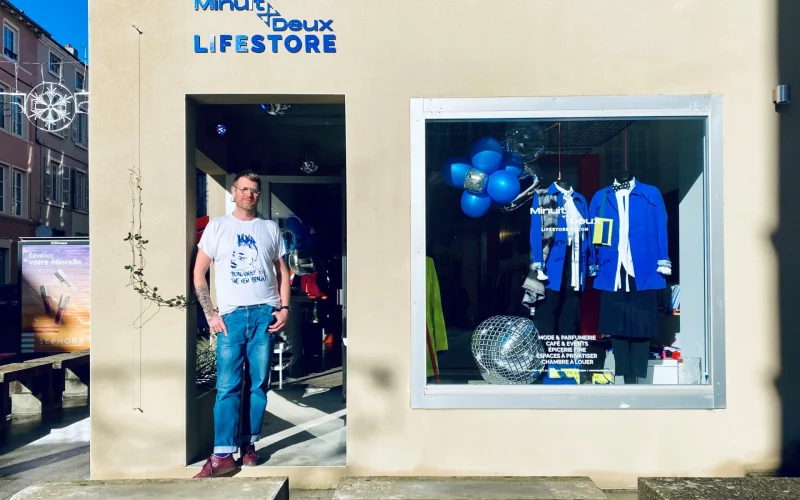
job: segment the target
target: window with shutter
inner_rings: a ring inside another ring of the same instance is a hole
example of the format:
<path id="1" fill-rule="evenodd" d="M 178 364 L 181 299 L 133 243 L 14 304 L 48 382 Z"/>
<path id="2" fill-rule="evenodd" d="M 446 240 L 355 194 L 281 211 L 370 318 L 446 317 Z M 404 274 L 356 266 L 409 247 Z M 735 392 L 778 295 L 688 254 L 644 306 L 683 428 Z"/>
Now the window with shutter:
<path id="1" fill-rule="evenodd" d="M 69 205 L 71 189 L 71 169 L 66 166 L 62 166 L 61 172 L 62 180 L 62 188 L 63 192 L 62 197 L 62 201 L 64 205 Z"/>
<path id="2" fill-rule="evenodd" d="M 23 101 L 21 97 L 12 97 L 11 124 L 11 132 L 21 138 L 26 139 L 26 127 L 24 126 L 25 120 L 23 113 Z"/>
<path id="3" fill-rule="evenodd" d="M 81 171 L 75 170 L 74 175 L 73 206 L 77 210 L 86 210 L 87 208 L 85 199 L 86 179 L 86 174 Z"/>
<path id="4" fill-rule="evenodd" d="M 9 23 L 3 23 L 3 55 L 10 60 L 15 62 L 18 61 L 19 47 L 19 32 L 14 26 Z"/>
<path id="5" fill-rule="evenodd" d="M 15 169 L 12 172 L 12 215 L 22 217 L 25 215 L 25 172 Z"/>
<path id="6" fill-rule="evenodd" d="M 5 190 L 5 179 L 8 168 L 4 165 L 0 165 L 0 214 L 6 211 L 4 194 Z"/>
<path id="7" fill-rule="evenodd" d="M 7 124 L 8 121 L 6 117 L 7 113 L 7 106 L 7 99 L 5 95 L 0 94 L 0 130 L 6 130 L 8 125 Z M 9 92 L 9 88 L 0 83 L 0 93 L 5 92 Z"/>
<path id="8" fill-rule="evenodd" d="M 51 201 L 55 201 L 52 197 L 52 175 L 53 163 L 49 161 L 45 162 L 44 183 L 44 194 L 45 200 Z"/>

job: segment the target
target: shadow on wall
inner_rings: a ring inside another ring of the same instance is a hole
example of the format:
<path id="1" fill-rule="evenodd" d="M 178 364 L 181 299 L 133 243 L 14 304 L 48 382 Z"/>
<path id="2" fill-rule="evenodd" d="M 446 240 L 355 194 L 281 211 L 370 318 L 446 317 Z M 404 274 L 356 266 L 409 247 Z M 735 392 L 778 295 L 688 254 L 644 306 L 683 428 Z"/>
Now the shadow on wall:
<path id="1" fill-rule="evenodd" d="M 800 199 L 797 195 L 797 190 L 800 185 L 800 171 L 797 164 L 800 154 L 800 102 L 777 107 L 779 114 L 779 211 L 778 228 L 773 238 L 778 260 L 778 285 L 780 333 L 781 372 L 775 384 L 782 406 L 781 425 L 781 438 L 782 450 L 780 474 L 784 476 L 800 477 L 800 381 L 800 311 L 795 300 L 800 272 L 800 261 L 797 250 L 800 239 Z M 796 0 L 778 0 L 778 64 L 779 76 L 777 84 L 789 84 L 800 91 L 800 33 L 796 30 L 800 19 L 800 3 Z"/>

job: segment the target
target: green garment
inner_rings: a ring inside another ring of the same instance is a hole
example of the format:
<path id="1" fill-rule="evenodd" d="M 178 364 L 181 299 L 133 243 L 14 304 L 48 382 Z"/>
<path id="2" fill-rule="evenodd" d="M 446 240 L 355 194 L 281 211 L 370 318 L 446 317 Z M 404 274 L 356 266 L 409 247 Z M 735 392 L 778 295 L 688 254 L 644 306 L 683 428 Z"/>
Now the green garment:
<path id="1" fill-rule="evenodd" d="M 427 325 L 426 347 L 428 356 L 426 356 L 427 376 L 438 376 L 439 373 L 437 352 L 448 350 L 448 343 L 445 325 L 441 303 L 441 298 L 438 278 L 432 258 L 426 256 L 426 321 Z"/>

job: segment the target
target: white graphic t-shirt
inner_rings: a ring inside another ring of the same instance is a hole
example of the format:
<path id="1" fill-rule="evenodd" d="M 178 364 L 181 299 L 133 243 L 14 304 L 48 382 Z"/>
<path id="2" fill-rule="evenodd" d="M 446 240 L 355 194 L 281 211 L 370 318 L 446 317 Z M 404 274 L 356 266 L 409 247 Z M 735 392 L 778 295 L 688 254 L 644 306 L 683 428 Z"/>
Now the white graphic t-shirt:
<path id="1" fill-rule="evenodd" d="M 241 306 L 266 304 L 276 307 L 281 307 L 280 293 L 278 289 L 274 262 L 286 253 L 284 241 L 277 223 L 260 217 L 250 221 L 241 221 L 229 214 L 211 220 L 205 229 L 198 245 L 214 262 L 216 297 L 220 315 L 228 313 Z"/>

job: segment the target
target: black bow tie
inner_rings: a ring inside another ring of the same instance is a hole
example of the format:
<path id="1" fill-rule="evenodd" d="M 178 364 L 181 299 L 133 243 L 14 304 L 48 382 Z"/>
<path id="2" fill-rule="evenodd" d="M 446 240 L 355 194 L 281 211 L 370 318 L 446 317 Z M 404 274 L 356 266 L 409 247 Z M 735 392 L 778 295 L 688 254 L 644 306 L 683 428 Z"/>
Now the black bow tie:
<path id="1" fill-rule="evenodd" d="M 612 186 L 615 192 L 616 192 L 623 189 L 630 189 L 630 182 L 628 181 L 629 182 L 617 183 L 616 183 Z"/>

